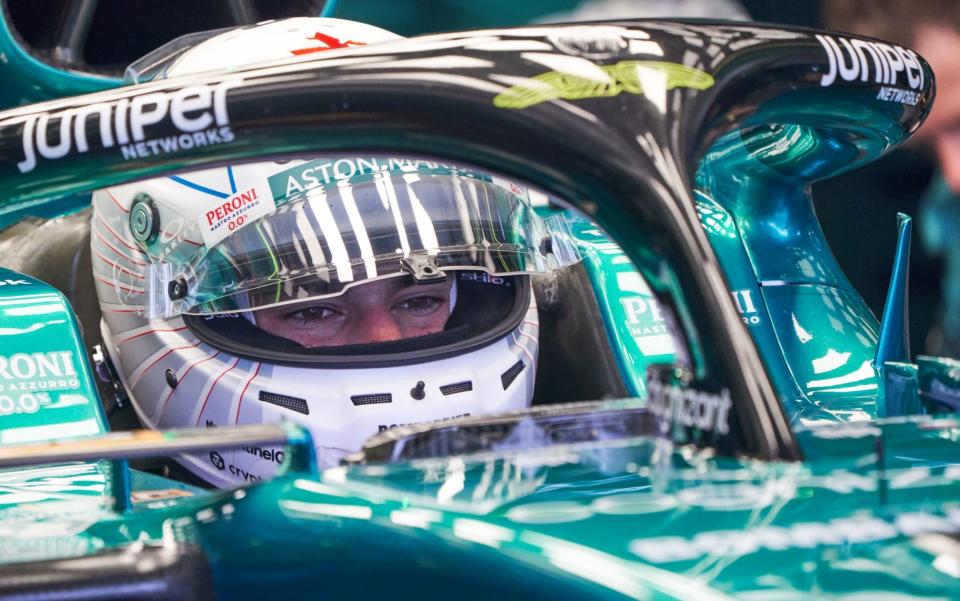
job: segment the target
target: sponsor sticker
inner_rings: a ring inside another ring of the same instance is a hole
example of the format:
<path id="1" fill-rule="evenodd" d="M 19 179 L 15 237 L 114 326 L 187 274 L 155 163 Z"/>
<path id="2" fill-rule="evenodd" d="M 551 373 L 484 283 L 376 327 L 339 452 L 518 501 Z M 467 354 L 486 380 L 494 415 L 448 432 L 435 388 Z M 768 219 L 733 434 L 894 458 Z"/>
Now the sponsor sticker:
<path id="1" fill-rule="evenodd" d="M 731 290 L 730 292 L 732 297 L 743 322 L 748 325 L 757 325 L 761 322 L 759 311 L 756 306 L 750 289 Z"/>
<path id="2" fill-rule="evenodd" d="M 617 286 L 621 292 L 620 302 L 627 328 L 642 354 L 646 357 L 661 356 L 672 356 L 676 351 L 674 340 L 669 330 L 661 308 L 646 283 L 637 271 L 625 271 L 616 274 Z"/>
<path id="3" fill-rule="evenodd" d="M 230 79 L 214 85 L 196 84 L 173 90 L 154 92 L 52 112 L 45 112 L 12 119 L 2 126 L 22 126 L 22 159 L 16 163 L 20 173 L 29 173 L 43 160 L 57 160 L 73 154 L 86 154 L 94 144 L 104 149 L 118 148 L 124 160 L 141 159 L 198 147 L 231 142 L 236 138 L 231 130 L 226 100 L 227 90 L 239 84 L 240 79 Z M 163 136 L 155 135 L 158 128 L 174 133 Z"/>
<path id="4" fill-rule="evenodd" d="M 18 353 L 11 355 L 0 355 L 0 393 L 27 392 L 76 389 L 81 386 L 74 362 L 73 353 L 69 351 Z M 19 404 L 9 412 L 18 413 L 33 413 L 36 409 L 28 410 Z M 27 398 L 25 407 L 32 408 L 34 403 Z M 44 399 L 38 397 L 38 401 L 43 405 Z M 0 414 L 4 414 L 1 406 Z M 45 402 L 49 402 L 48 396 Z"/>
<path id="5" fill-rule="evenodd" d="M 246 482 L 254 482 L 262 480 L 262 476 L 247 471 L 243 468 L 227 462 L 220 453 L 216 451 L 209 452 L 210 463 L 219 471 L 227 471 L 233 476 L 241 479 Z M 283 459 L 283 451 L 279 452 L 271 452 L 268 460 L 280 463 Z M 248 453 L 259 456 L 252 446 L 242 450 Z M 207 423 L 208 427 L 216 427 L 216 424 L 212 424 L 208 421 Z M 260 458 L 267 458 L 262 456 Z"/>
<path id="6" fill-rule="evenodd" d="M 307 161 L 268 177 L 269 186 L 274 197 L 288 200 L 304 196 L 310 190 L 320 187 L 325 187 L 344 181 L 355 183 L 379 173 L 403 174 L 408 173 L 426 174 L 433 173 L 440 175 L 455 173 L 459 176 L 477 178 L 479 174 L 452 165 L 426 160 L 398 157 L 363 157 L 355 156 Z"/>
<path id="7" fill-rule="evenodd" d="M 470 271 L 466 270 L 460 273 L 460 279 L 463 281 L 469 281 L 487 284 L 509 287 L 512 285 L 509 278 L 498 276 L 493 276 L 483 271 Z"/>
<path id="8" fill-rule="evenodd" d="M 897 45 L 830 35 L 819 34 L 815 36 L 827 54 L 828 70 L 821 78 L 820 85 L 824 87 L 830 86 L 839 80 L 850 82 L 857 81 L 881 84 L 876 97 L 879 100 L 914 106 L 923 99 L 924 75 L 921 61 L 915 52 Z"/>
<path id="9" fill-rule="evenodd" d="M 266 461 L 282 464 L 285 458 L 285 453 L 282 449 L 254 446 L 249 447 L 241 447 L 240 450 L 244 452 Z"/>
<path id="10" fill-rule="evenodd" d="M 205 244 L 209 249 L 234 232 L 254 222 L 260 218 L 275 212 L 276 206 L 272 193 L 264 186 L 254 186 L 245 190 L 239 191 L 225 199 L 216 201 L 198 217 L 198 225 Z"/>
<path id="11" fill-rule="evenodd" d="M 729 433 L 729 416 L 732 405 L 729 390 L 725 388 L 718 393 L 713 393 L 664 383 L 655 377 L 650 377 L 647 382 L 648 395 L 648 406 L 651 412 L 657 416 L 661 432 L 669 432 L 673 424 L 696 428 L 702 431 L 724 435 Z"/>

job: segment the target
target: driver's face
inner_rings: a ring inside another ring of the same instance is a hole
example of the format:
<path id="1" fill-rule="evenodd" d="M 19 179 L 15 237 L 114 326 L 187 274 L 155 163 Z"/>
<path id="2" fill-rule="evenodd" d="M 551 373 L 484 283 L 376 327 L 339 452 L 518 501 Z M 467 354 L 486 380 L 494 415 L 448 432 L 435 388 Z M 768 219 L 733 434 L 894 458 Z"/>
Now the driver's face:
<path id="1" fill-rule="evenodd" d="M 322 347 L 395 341 L 440 332 L 444 328 L 450 313 L 450 297 L 452 278 L 436 284 L 411 284 L 407 277 L 393 277 L 353 287 L 338 297 L 262 309 L 256 312 L 256 322 L 258 327 L 272 334 L 295 341 L 305 347 Z"/>

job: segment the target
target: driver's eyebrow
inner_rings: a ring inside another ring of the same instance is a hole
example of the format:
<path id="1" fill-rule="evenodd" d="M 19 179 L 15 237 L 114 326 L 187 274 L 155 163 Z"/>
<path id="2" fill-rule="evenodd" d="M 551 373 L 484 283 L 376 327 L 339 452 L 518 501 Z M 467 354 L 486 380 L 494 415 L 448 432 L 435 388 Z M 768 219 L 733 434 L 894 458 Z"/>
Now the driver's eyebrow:
<path id="1" fill-rule="evenodd" d="M 452 286 L 450 279 L 430 284 L 418 284 L 414 283 L 402 288 L 403 291 L 412 288 L 419 289 L 425 292 L 437 294 L 440 293 L 448 294 Z"/>
<path id="2" fill-rule="evenodd" d="M 404 277 L 394 278 L 395 281 L 392 286 L 390 292 L 392 294 L 410 289 L 414 289 L 421 290 L 426 292 L 443 291 L 449 290 L 451 283 L 450 276 L 449 278 L 439 282 L 423 284 L 423 283 L 418 284 L 410 278 Z"/>

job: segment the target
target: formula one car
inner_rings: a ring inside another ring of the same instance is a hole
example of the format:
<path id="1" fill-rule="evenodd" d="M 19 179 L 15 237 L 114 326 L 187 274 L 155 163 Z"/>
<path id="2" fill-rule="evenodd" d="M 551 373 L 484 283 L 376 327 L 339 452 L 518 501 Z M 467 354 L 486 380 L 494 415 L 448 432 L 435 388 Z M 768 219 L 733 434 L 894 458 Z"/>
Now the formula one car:
<path id="1" fill-rule="evenodd" d="M 317 428 L 303 421 L 316 399 L 258 394 L 258 360 L 247 358 L 248 379 L 226 418 L 194 414 L 200 429 L 108 433 L 77 319 L 63 294 L 24 272 L 39 238 L 71 218 L 7 230 L 4 260 L 19 271 L 0 271 L 0 529 L 0 599 L 257 598 L 266 595 L 409 596 L 681 599 L 855 597 L 951 598 L 960 594 L 956 459 L 960 373 L 949 359 L 908 360 L 904 317 L 908 219 L 901 219 L 901 243 L 883 324 L 877 324 L 832 259 L 810 206 L 810 182 L 871 161 L 909 137 L 933 101 L 933 75 L 921 57 L 899 46 L 828 33 L 700 22 L 639 21 L 445 34 L 336 51 L 306 60 L 165 79 L 0 113 L 6 216 L 12 221 L 44 202 L 65 213 L 82 208 L 92 190 L 124 189 L 168 175 L 190 183 L 222 166 L 270 159 L 289 161 L 296 182 L 315 156 L 407 157 L 471 182 L 470 189 L 541 199 L 528 223 L 561 222 L 538 248 L 544 261 L 577 255 L 534 285 L 542 330 L 534 405 L 509 412 L 384 428 L 338 464 L 319 470 Z M 139 291 L 123 274 L 125 250 L 115 247 L 113 279 L 96 282 L 100 295 L 115 294 L 115 310 L 161 320 L 223 303 L 227 297 L 198 294 L 213 262 L 178 263 L 150 244 L 190 237 L 164 228 L 166 217 L 132 192 L 128 197 L 101 196 L 127 214 L 134 236 L 115 235 L 147 262 Z M 226 491 L 207 491 L 129 467 L 131 458 L 185 456 L 217 473 L 256 483 Z M 188 387 L 187 366 L 167 369 L 160 351 L 145 364 L 114 338 L 103 365 L 142 364 L 136 382 L 167 382 L 169 398 L 209 396 L 218 381 Z M 230 190 L 197 247 L 218 247 L 213 222 L 256 231 L 228 214 L 246 206 L 230 175 Z M 392 264 L 416 279 L 436 276 L 424 255 L 400 249 Z M 294 423 L 238 427 L 244 402 Z M 535 362 L 521 359 L 495 381 L 506 390 Z M 249 467 L 251 457 L 281 468 L 263 482 Z M 288 187 L 273 196 L 278 208 L 304 201 Z M 358 395 L 354 408 L 393 402 L 382 395 Z M 411 398 L 440 383 L 412 380 Z M 213 141 L 199 131 L 213 124 L 228 130 Z M 481 263 L 480 278 L 499 278 L 497 265 Z M 184 329 L 200 332 L 197 320 L 183 317 Z M 512 222 L 490 217 L 502 233 Z"/>

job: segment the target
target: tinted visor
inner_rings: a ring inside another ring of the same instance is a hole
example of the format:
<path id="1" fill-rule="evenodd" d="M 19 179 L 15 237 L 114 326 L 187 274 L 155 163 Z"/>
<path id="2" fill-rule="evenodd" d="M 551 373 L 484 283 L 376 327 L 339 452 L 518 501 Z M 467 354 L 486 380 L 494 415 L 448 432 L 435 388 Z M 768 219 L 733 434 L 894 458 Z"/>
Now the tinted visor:
<path id="1" fill-rule="evenodd" d="M 546 271 L 572 259 L 565 237 L 532 210 L 523 188 L 470 170 L 442 167 L 420 167 L 367 174 L 309 190 L 297 197 L 278 200 L 276 210 L 221 240 L 190 268 L 186 295 L 180 303 L 181 313 L 210 314 L 250 310 L 303 300 L 338 295 L 352 285 L 423 270 L 426 274 L 456 270 L 481 270 L 491 274 L 506 275 Z"/>

